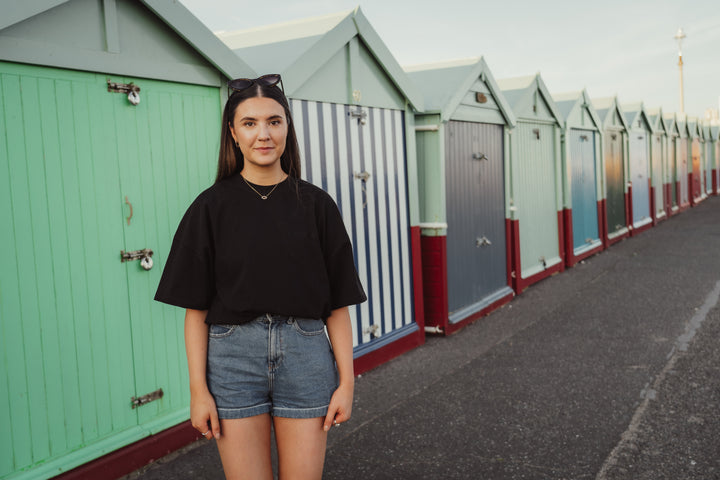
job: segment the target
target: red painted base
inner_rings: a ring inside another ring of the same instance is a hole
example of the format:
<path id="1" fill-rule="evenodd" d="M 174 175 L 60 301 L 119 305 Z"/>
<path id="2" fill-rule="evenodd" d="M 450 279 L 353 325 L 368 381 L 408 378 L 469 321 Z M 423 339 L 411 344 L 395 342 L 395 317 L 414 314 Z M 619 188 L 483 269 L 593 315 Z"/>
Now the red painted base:
<path id="1" fill-rule="evenodd" d="M 712 191 L 713 195 L 717 195 L 720 194 L 720 189 L 718 183 L 718 173 L 717 169 L 712 169 L 712 174 L 711 172 L 712 178 Z"/>
<path id="2" fill-rule="evenodd" d="M 666 219 L 672 216 L 672 194 L 671 185 L 668 183 L 663 185 L 663 189 L 664 193 L 663 195 L 664 199 L 664 207 L 666 215 Z"/>
<path id="3" fill-rule="evenodd" d="M 425 322 L 424 303 L 424 298 L 422 258 L 421 231 L 420 226 L 414 226 L 410 228 L 413 281 L 413 296 L 415 316 L 415 321 L 418 325 L 421 331 L 424 331 Z"/>
<path id="4" fill-rule="evenodd" d="M 447 322 L 448 307 L 447 284 L 447 248 L 445 236 L 421 236 L 421 242 L 423 286 L 425 321 L 425 326 L 434 326 L 444 328 Z"/>
<path id="5" fill-rule="evenodd" d="M 189 420 L 176 426 L 122 448 L 58 476 L 53 478 L 57 480 L 115 479 L 128 474 L 156 460 L 201 438 L 200 433 L 192 427 Z"/>
<path id="6" fill-rule="evenodd" d="M 641 227 L 635 228 L 633 229 L 632 234 L 633 237 L 638 235 L 647 230 L 648 230 L 654 226 L 654 223 L 651 222 L 644 225 Z"/>
<path id="7" fill-rule="evenodd" d="M 607 215 L 607 208 L 606 199 L 603 199 L 598 202 L 598 214 L 600 230 L 599 234 L 601 239 L 603 243 L 603 249 L 607 249 L 609 245 L 608 238 Z"/>

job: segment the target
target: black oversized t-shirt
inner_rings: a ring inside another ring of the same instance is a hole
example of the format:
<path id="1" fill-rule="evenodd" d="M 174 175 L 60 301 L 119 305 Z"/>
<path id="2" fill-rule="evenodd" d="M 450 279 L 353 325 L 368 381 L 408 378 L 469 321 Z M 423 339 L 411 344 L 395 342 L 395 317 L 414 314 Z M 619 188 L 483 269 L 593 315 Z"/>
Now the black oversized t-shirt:
<path id="1" fill-rule="evenodd" d="M 366 297 L 355 268 L 351 244 L 338 209 L 331 197 L 321 189 L 303 180 L 286 179 L 264 200 L 248 186 L 238 173 L 206 189 L 189 207 L 178 228 L 154 300 L 181 307 L 208 311 L 206 322 L 212 324 L 237 324 L 246 322 L 266 313 L 309 318 L 327 319 L 333 309 L 364 302 Z M 254 186 L 261 193 L 267 192 L 270 187 Z"/>

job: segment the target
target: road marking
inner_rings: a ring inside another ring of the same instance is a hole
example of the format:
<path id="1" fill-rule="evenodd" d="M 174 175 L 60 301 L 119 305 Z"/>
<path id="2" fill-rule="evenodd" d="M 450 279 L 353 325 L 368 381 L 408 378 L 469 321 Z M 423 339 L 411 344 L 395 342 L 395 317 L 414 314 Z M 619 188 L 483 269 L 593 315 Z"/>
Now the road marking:
<path id="1" fill-rule="evenodd" d="M 678 337 L 668 357 L 669 359 L 664 368 L 656 378 L 651 387 L 647 384 L 641 393 L 643 400 L 636 410 L 626 431 L 622 434 L 619 442 L 614 448 L 606 459 L 597 475 L 595 480 L 606 480 L 608 472 L 617 465 L 621 452 L 636 441 L 640 425 L 650 401 L 655 399 L 656 395 L 668 372 L 672 370 L 679 356 L 679 352 L 686 352 L 690 343 L 706 318 L 710 310 L 715 307 L 720 299 L 720 281 L 718 281 L 713 289 L 707 296 L 703 304 L 689 321 L 684 333 Z"/>

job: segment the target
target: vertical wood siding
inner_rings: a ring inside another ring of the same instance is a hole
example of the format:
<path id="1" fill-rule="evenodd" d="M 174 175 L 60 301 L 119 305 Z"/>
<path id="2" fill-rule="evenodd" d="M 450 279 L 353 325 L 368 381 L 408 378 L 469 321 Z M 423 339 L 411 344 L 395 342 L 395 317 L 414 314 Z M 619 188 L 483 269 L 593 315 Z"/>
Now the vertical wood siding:
<path id="1" fill-rule="evenodd" d="M 688 164 L 689 154 L 689 144 L 687 138 L 681 138 L 679 144 L 680 156 L 679 154 L 680 164 L 680 177 L 678 180 L 680 184 L 680 201 L 681 205 L 687 205 L 689 202 L 689 194 L 688 173 L 690 168 Z"/>
<path id="2" fill-rule="evenodd" d="M 599 240 L 597 209 L 595 158 L 595 131 L 572 129 L 569 134 L 568 142 L 569 142 L 572 179 L 571 189 L 572 193 L 572 210 L 573 248 L 577 250 L 586 247 L 593 242 Z"/>
<path id="3" fill-rule="evenodd" d="M 663 197 L 663 192 L 662 188 L 663 184 L 662 176 L 664 152 L 664 135 L 654 135 L 652 138 L 652 146 L 651 150 L 652 160 L 652 172 L 651 174 L 652 184 L 655 189 L 654 193 L 655 195 L 655 216 L 661 215 L 664 211 Z"/>
<path id="4" fill-rule="evenodd" d="M 556 191 L 556 171 L 555 126 L 534 122 L 520 122 L 514 134 L 517 138 L 517 155 L 513 155 L 514 199 L 519 211 L 520 244 L 522 277 L 526 278 L 544 269 L 543 260 L 549 266 L 560 261 L 559 248 Z"/>
<path id="5" fill-rule="evenodd" d="M 412 296 L 408 203 L 407 196 L 403 112 L 396 110 L 362 107 L 367 116 L 365 126 L 349 115 L 359 107 L 322 102 L 290 100 L 303 159 L 303 178 L 327 191 L 335 200 L 341 212 L 354 248 L 356 263 L 361 281 L 368 295 L 368 301 L 350 309 L 355 347 L 371 347 L 373 343 L 414 323 Z M 363 172 L 371 174 L 366 182 L 354 176 Z M 379 326 L 376 335 L 371 335 L 369 328 L 374 325 Z"/>
<path id="6" fill-rule="evenodd" d="M 645 224 L 650 217 L 648 174 L 648 135 L 645 131 L 632 130 L 629 135 L 630 177 L 632 184 L 632 197 L 633 225 L 637 227 Z"/>
<path id="7" fill-rule="evenodd" d="M 497 125 L 452 121 L 446 125 L 445 158 L 446 178 L 447 216 L 448 227 L 447 236 L 448 313 L 476 304 L 500 290 L 507 288 L 505 226 L 503 126 Z M 477 240 L 483 237 L 487 238 L 491 244 L 478 245 Z M 473 158 L 474 154 L 478 156 L 485 155 L 486 159 Z"/>
<path id="8" fill-rule="evenodd" d="M 125 95 L 107 92 L 106 75 L 0 63 L 0 195 L 2 262 L 0 273 L 0 340 L 4 354 L 0 359 L 0 419 L 14 435 L 0 436 L 0 478 L 37 465 L 58 473 L 150 434 L 147 424 L 155 431 L 175 424 L 187 417 L 188 395 L 182 335 L 182 311 L 151 302 L 177 223 L 190 201 L 212 178 L 218 141 L 219 93 L 217 89 L 113 77 L 113 81 L 138 83 L 142 88 L 140 106 L 130 106 Z M 120 263 L 120 250 L 135 250 L 153 248 L 155 267 L 147 273 L 136 262 Z M 137 409 L 131 409 L 131 398 L 160 388 L 166 393 L 162 399 Z M 126 194 L 135 209 L 131 225 L 127 226 Z"/>
<path id="9" fill-rule="evenodd" d="M 669 179 L 671 194 L 671 207 L 675 207 L 678 206 L 678 198 L 676 188 L 676 184 L 678 177 L 677 168 L 678 170 L 678 146 L 677 148 L 678 140 L 677 136 L 668 137 L 669 174 Z"/>
<path id="10" fill-rule="evenodd" d="M 607 213 L 608 233 L 612 234 L 621 230 L 626 226 L 625 209 L 625 177 L 624 172 L 623 133 L 616 131 L 607 131 L 605 137 L 605 154 L 607 197 Z"/>

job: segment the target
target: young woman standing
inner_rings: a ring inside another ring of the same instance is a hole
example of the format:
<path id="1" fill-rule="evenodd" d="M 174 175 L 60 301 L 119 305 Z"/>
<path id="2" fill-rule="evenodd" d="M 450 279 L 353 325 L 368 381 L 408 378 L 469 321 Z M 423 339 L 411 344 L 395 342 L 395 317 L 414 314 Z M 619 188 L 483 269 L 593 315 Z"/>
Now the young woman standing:
<path id="1" fill-rule="evenodd" d="M 224 108 L 216 183 L 197 197 L 179 224 L 155 299 L 186 309 L 185 334 L 191 393 L 191 424 L 208 439 L 215 437 L 227 479 L 272 479 L 271 452 L 271 428 L 275 429 L 280 479 L 321 479 L 328 429 L 350 419 L 354 386 L 351 325 L 347 306 L 367 300 L 354 266 L 352 247 L 336 204 L 326 192 L 300 179 L 299 150 L 288 102 L 282 91 L 280 75 L 266 75 L 257 79 L 238 79 L 229 83 L 232 92 Z"/>

